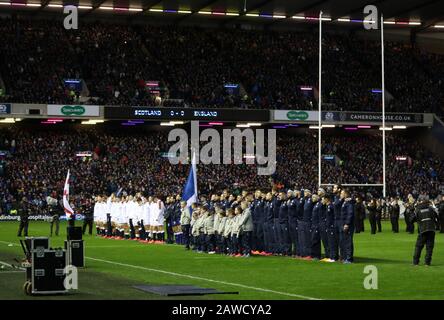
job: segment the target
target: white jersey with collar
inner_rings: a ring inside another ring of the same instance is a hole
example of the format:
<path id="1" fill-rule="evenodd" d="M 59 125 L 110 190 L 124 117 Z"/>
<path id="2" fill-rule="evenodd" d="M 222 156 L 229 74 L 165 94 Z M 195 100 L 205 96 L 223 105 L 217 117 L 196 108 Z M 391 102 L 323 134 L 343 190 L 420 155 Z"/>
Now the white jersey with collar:
<path id="1" fill-rule="evenodd" d="M 150 202 L 149 204 L 150 222 L 149 224 L 153 226 L 156 226 L 157 224 L 156 219 L 157 221 L 158 209 L 158 205 L 154 202 Z"/>
<path id="2" fill-rule="evenodd" d="M 134 224 L 135 216 L 135 209 L 136 209 L 134 201 L 130 200 L 127 202 L 126 203 L 125 209 L 125 213 L 128 223 L 130 219 L 132 219 Z"/>
<path id="3" fill-rule="evenodd" d="M 106 204 L 105 208 L 106 214 L 111 213 L 112 208 L 113 204 L 111 197 L 108 197 L 108 198 L 105 204 Z"/>
<path id="4" fill-rule="evenodd" d="M 111 217 L 111 221 L 113 222 L 117 222 L 118 214 L 118 203 L 116 202 L 111 202 L 110 211 Z"/>
<path id="5" fill-rule="evenodd" d="M 146 202 L 140 206 L 139 215 L 139 221 L 143 220 L 144 225 L 150 225 L 151 223 L 151 218 L 150 203 Z"/>
<path id="6" fill-rule="evenodd" d="M 102 201 L 100 204 L 99 211 L 99 219 L 102 219 L 99 221 L 105 222 L 103 223 L 107 222 L 107 213 L 109 213 L 108 210 L 108 204 L 106 202 Z"/>

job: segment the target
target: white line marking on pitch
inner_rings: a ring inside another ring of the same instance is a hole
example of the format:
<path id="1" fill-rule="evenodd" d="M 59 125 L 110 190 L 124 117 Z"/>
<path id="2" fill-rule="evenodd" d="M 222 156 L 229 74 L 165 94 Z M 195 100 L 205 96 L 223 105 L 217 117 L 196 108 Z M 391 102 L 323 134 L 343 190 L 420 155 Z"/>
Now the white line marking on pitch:
<path id="1" fill-rule="evenodd" d="M 321 300 L 323 299 L 316 298 L 300 295 L 284 292 L 277 291 L 263 288 L 259 288 L 240 284 L 216 280 L 178 273 L 161 270 L 149 268 L 133 265 L 127 264 L 111 261 L 89 257 L 84 257 L 88 259 L 106 263 L 139 269 L 149 271 L 166 274 L 178 277 L 181 277 L 210 282 L 239 287 L 243 288 L 257 291 L 273 293 L 275 294 L 293 297 L 309 300 Z M 9 244 L 11 243 L 9 242 L 0 241 L 0 243 Z M 12 243 L 14 245 L 18 246 L 18 244 Z"/>
<path id="2" fill-rule="evenodd" d="M 0 243 L 3 243 L 9 245 L 10 244 L 14 246 L 21 246 L 18 244 L 10 242 L 0 241 Z"/>
<path id="3" fill-rule="evenodd" d="M 3 265 L 13 269 L 17 269 L 22 270 L 19 272 L 25 271 L 25 269 L 21 267 L 16 267 L 12 265 L 2 261 L 0 261 L 0 265 Z M 1 273 L 6 271 L 0 271 L 0 273 Z"/>
<path id="4" fill-rule="evenodd" d="M 293 297 L 310 300 L 321 300 L 321 299 L 300 295 L 284 292 L 277 291 L 268 289 L 255 287 L 234 283 L 216 280 L 205 278 L 184 274 L 155 269 L 139 266 L 122 263 L 111 261 L 96 258 L 88 257 L 84 257 L 91 260 L 92 260 L 101 262 L 111 264 L 138 269 L 170 275 L 177 277 L 190 278 L 190 279 L 199 280 L 227 285 L 232 286 L 241 287 L 247 289 L 264 292 L 274 293 L 275 294 Z"/>

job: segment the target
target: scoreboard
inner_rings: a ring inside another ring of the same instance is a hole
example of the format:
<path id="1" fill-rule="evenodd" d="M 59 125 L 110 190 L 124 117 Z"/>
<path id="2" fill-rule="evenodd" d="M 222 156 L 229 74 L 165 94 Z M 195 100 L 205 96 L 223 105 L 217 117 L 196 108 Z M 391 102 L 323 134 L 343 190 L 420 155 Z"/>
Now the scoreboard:
<path id="1" fill-rule="evenodd" d="M 175 108 L 153 107 L 114 107 L 106 106 L 104 109 L 104 119 L 129 120 L 135 119 L 156 120 L 179 120 L 224 121 L 229 121 L 233 122 L 240 121 L 270 121 L 270 110 L 223 109 L 207 108 L 208 109 L 199 108 Z"/>

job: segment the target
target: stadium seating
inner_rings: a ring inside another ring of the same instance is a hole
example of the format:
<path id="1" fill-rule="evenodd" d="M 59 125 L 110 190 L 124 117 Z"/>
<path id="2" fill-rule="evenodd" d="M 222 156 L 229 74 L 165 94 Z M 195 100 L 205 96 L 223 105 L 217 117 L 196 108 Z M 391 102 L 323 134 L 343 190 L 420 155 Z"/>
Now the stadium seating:
<path id="1" fill-rule="evenodd" d="M 275 109 L 314 109 L 317 105 L 318 46 L 316 33 L 230 30 L 224 29 L 204 29 L 192 27 L 115 25 L 100 23 L 83 23 L 81 28 L 67 32 L 60 23 L 42 20 L 3 20 L 0 26 L 2 37 L 0 44 L 0 71 L 6 87 L 6 95 L 2 102 L 47 103 L 93 103 L 113 105 L 149 105 L 156 103 L 145 87 L 145 81 L 158 81 L 165 105 Z M 325 34 L 323 64 L 323 93 L 324 109 L 369 111 L 380 110 L 380 55 L 379 42 L 366 40 L 349 35 Z M 386 83 L 388 95 L 392 98 L 387 107 L 387 111 L 414 112 L 432 112 L 443 115 L 444 85 L 440 79 L 444 66 L 444 56 L 428 53 L 406 44 L 387 42 L 386 55 Z M 61 80 L 68 78 L 83 79 L 89 91 L 88 99 L 79 99 L 80 93 L 66 90 Z M 239 94 L 229 95 L 224 87 L 227 84 L 240 84 Z M 313 89 L 303 91 L 301 85 Z"/>

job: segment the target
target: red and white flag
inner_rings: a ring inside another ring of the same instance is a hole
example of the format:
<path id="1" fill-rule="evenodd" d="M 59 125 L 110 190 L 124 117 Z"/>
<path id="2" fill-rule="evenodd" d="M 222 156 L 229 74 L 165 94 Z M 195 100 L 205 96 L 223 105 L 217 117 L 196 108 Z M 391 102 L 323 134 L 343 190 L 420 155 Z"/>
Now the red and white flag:
<path id="1" fill-rule="evenodd" d="M 64 211 L 67 217 L 67 218 L 71 218 L 71 217 L 74 213 L 74 212 L 69 203 L 69 180 L 70 174 L 69 169 L 67 175 L 65 182 L 63 193 L 63 201 Z"/>

